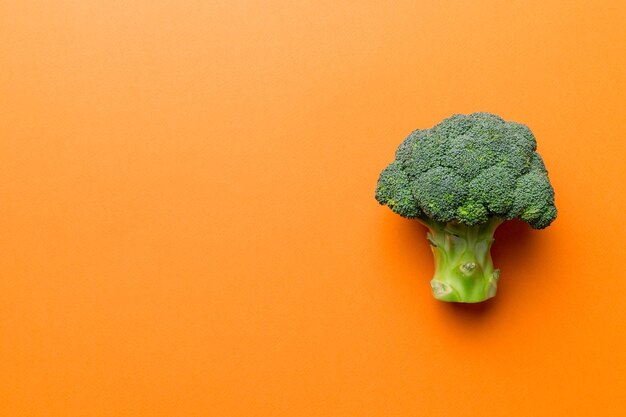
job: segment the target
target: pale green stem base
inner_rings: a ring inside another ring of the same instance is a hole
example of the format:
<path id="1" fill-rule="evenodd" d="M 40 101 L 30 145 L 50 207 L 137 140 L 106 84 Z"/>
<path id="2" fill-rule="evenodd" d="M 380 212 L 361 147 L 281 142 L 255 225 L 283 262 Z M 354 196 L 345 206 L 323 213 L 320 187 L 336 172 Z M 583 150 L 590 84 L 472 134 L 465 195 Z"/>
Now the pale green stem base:
<path id="1" fill-rule="evenodd" d="M 493 235 L 498 225 L 502 223 L 502 219 L 493 219 L 484 224 L 475 226 L 468 226 L 457 223 L 447 223 L 423 222 L 429 229 L 427 237 L 431 245 L 435 261 L 435 272 L 431 284 L 433 295 L 438 300 L 451 302 L 472 303 L 484 301 L 495 296 L 499 274 L 499 270 L 494 268 L 490 252 L 491 245 L 494 241 Z"/>

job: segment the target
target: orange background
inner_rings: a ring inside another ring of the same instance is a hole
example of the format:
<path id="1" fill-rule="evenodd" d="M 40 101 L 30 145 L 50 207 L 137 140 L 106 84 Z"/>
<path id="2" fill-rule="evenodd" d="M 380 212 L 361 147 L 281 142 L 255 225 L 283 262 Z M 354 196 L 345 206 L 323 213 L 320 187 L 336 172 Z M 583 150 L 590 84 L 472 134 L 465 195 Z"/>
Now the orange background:
<path id="1" fill-rule="evenodd" d="M 379 1 L 54 1 L 12 0 L 0 2 L 0 413 L 1 417 L 54 416 L 183 416 L 626 416 L 626 289 L 624 240 L 626 125 L 626 3 L 619 1 L 406 1 L 385 5 Z M 428 128 L 450 114 L 488 111 L 531 126 L 556 190 L 559 217 L 551 227 L 539 232 L 515 221 L 499 228 L 492 255 L 503 276 L 496 300 L 466 308 L 434 301 L 429 286 L 433 265 L 423 228 L 378 205 L 373 198 L 377 177 L 403 138 L 414 128 Z"/>

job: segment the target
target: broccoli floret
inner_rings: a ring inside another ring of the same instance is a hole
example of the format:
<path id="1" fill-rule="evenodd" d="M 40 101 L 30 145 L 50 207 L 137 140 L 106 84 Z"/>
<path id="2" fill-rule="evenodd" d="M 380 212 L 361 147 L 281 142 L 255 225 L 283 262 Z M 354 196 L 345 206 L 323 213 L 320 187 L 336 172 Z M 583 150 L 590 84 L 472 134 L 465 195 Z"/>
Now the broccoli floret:
<path id="1" fill-rule="evenodd" d="M 504 120 L 496 115 L 488 113 L 475 113 L 468 115 L 455 114 L 430 129 L 415 130 L 401 143 L 396 152 L 395 159 L 380 175 L 375 197 L 380 204 L 389 206 L 394 212 L 404 217 L 418 220 L 429 228 L 429 237 L 436 260 L 435 276 L 431 282 L 435 298 L 445 301 L 478 302 L 494 296 L 499 273 L 492 265 L 490 250 L 495 229 L 504 221 L 517 218 L 528 223 L 532 228 L 541 229 L 550 225 L 557 215 L 553 191 L 544 162 L 536 150 L 536 140 L 530 129 L 522 124 Z"/>
<path id="2" fill-rule="evenodd" d="M 407 218 L 415 218 L 422 214 L 410 189 L 410 182 L 408 176 L 400 167 L 399 163 L 394 161 L 382 171 L 376 191 L 376 199 L 383 202 L 396 213 Z"/>

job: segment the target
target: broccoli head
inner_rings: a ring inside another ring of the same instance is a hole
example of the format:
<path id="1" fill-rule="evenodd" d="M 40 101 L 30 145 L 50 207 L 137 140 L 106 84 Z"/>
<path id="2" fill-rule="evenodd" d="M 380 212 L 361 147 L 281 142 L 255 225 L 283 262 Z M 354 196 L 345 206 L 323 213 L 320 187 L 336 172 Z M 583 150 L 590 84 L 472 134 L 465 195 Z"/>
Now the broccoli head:
<path id="1" fill-rule="evenodd" d="M 453 115 L 431 128 L 413 131 L 398 147 L 393 161 L 381 172 L 376 190 L 376 200 L 401 216 L 419 221 L 429 228 L 428 238 L 435 256 L 436 267 L 435 276 L 431 282 L 434 296 L 444 301 L 471 302 L 483 301 L 495 295 L 499 271 L 493 268 L 490 253 L 494 230 L 505 220 L 519 219 L 539 230 L 550 225 L 557 215 L 553 191 L 544 162 L 536 150 L 536 140 L 529 128 L 522 124 L 504 120 L 496 115 L 488 113 L 474 113 L 469 115 Z"/>

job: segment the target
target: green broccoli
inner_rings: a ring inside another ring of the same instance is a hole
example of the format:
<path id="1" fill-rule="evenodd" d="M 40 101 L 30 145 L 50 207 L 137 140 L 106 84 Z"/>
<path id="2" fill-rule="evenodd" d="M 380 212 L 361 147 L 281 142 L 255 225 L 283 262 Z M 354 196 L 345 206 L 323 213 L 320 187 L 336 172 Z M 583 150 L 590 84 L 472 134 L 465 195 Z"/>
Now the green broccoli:
<path id="1" fill-rule="evenodd" d="M 545 228 L 556 218 L 557 212 L 554 202 L 554 192 L 541 156 L 536 151 L 536 141 L 530 129 L 522 124 L 505 121 L 497 115 L 486 113 L 475 113 L 468 115 L 453 115 L 430 129 L 415 130 L 398 147 L 394 160 L 380 173 L 375 196 L 377 201 L 403 217 L 418 220 L 430 230 L 427 234 L 435 260 L 435 272 L 431 285 L 434 297 L 442 301 L 463 302 L 480 302 L 495 296 L 500 271 L 494 268 L 490 252 L 495 230 L 502 222 L 517 218 L 537 229 Z"/>

